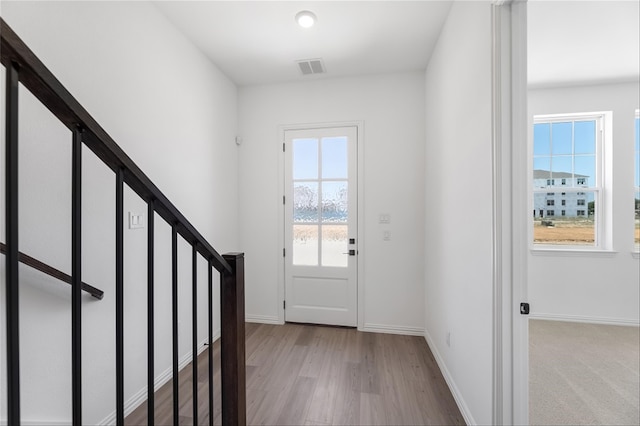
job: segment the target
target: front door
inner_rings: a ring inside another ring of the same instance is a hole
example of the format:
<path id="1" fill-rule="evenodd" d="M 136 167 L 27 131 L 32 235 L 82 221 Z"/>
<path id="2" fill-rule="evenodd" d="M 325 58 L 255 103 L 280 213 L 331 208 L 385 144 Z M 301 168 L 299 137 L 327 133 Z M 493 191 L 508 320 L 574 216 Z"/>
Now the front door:
<path id="1" fill-rule="evenodd" d="M 357 127 L 340 127 L 300 130 L 285 130 L 285 321 L 296 322 L 356 326 L 357 318 Z"/>

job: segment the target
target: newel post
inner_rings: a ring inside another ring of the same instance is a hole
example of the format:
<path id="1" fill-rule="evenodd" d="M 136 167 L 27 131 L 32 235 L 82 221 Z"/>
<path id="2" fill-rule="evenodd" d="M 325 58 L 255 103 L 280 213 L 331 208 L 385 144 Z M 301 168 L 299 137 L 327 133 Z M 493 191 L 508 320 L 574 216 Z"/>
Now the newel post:
<path id="1" fill-rule="evenodd" d="M 221 345 L 222 425 L 246 426 L 246 394 L 245 371 L 245 321 L 244 268 L 244 253 L 229 253 L 223 255 L 224 260 L 231 266 L 233 273 L 223 273 L 221 279 Z"/>

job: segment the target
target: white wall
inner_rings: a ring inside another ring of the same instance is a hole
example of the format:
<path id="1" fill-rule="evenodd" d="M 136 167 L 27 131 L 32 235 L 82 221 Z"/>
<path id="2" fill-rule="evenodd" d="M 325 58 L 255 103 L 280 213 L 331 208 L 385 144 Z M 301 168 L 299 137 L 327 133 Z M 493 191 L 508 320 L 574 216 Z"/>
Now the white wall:
<path id="1" fill-rule="evenodd" d="M 613 111 L 612 187 L 608 190 L 612 203 L 612 254 L 605 254 L 529 253 L 529 297 L 532 315 L 536 316 L 601 322 L 624 323 L 639 323 L 639 302 L 640 262 L 632 257 L 634 220 L 633 204 L 634 194 L 633 182 L 634 166 L 634 115 L 639 103 L 640 86 L 636 83 L 614 84 L 528 90 L 529 115 L 602 111 Z"/>
<path id="2" fill-rule="evenodd" d="M 151 4 L 138 2 L 2 2 L 2 17 L 80 102 L 219 252 L 238 250 L 237 194 L 237 148 L 234 142 L 237 126 L 237 94 L 235 85 L 186 40 Z M 115 411 L 114 310 L 114 175 L 85 148 L 83 176 L 83 280 L 105 291 L 105 299 L 97 302 L 85 295 L 83 306 L 83 383 L 84 423 L 97 424 Z M 20 202 L 20 250 L 69 273 L 70 267 L 70 133 L 23 91 L 21 107 Z M 22 411 L 24 421 L 46 423 L 69 422 L 71 417 L 70 373 L 70 287 L 20 266 Z M 146 230 L 125 230 L 125 402 L 142 396 L 146 381 Z M 160 377 L 170 366 L 170 228 L 156 216 L 156 376 Z M 180 316 L 180 356 L 186 358 L 191 346 L 191 250 L 183 240 L 179 244 Z M 128 189 L 125 198 L 125 211 L 145 212 L 146 206 Z M 206 298 L 201 296 L 199 308 L 199 342 L 206 340 Z M 206 266 L 201 258 L 198 270 L 200 278 L 199 294 L 206 294 Z M 6 394 L 6 363 L 4 349 L 2 356 L 0 393 Z M 5 345 L 4 300 L 0 300 L 1 346 Z M 6 397 L 0 398 L 0 419 L 6 419 Z M 0 210 L 4 223 L 4 204 Z M 5 239 L 3 226 L 0 241 Z"/>
<path id="3" fill-rule="evenodd" d="M 492 424 L 492 171 L 491 160 L 491 15 L 489 2 L 455 2 L 426 71 L 426 197 L 425 314 L 425 336 L 468 424 Z M 450 345 L 446 342 L 450 332 Z"/>
<path id="4" fill-rule="evenodd" d="M 364 293 L 364 306 L 358 306 L 364 315 L 363 328 L 421 334 L 423 327 L 423 284 L 424 234 L 423 230 L 424 198 L 424 84 L 422 73 L 411 73 L 319 80 L 297 83 L 247 87 L 239 89 L 239 132 L 243 139 L 239 154 L 240 160 L 239 189 L 240 198 L 241 244 L 246 253 L 246 312 L 249 319 L 278 322 L 282 302 L 278 297 L 278 266 L 282 261 L 281 237 L 278 233 L 280 193 L 283 183 L 279 179 L 278 167 L 282 144 L 278 136 L 278 125 L 355 121 L 364 121 L 364 223 L 360 223 L 364 240 L 359 247 L 360 256 L 364 256 L 364 270 L 359 271 Z M 378 222 L 379 213 L 390 213 L 392 222 L 384 228 L 391 231 L 392 241 L 383 242 L 383 228 Z"/>

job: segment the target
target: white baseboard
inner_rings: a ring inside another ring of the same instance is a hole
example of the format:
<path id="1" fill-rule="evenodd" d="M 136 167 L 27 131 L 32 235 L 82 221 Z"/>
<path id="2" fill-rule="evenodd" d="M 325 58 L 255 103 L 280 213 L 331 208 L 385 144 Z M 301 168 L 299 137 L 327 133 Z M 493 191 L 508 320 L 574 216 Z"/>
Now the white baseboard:
<path id="1" fill-rule="evenodd" d="M 446 382 L 467 425 L 475 425 L 477 424 L 472 415 L 469 409 L 444 362 L 435 345 L 429 333 L 425 329 L 424 336 L 426 341 L 444 377 Z"/>
<path id="2" fill-rule="evenodd" d="M 425 332 L 423 328 L 415 327 L 398 326 L 378 324 L 365 323 L 363 327 L 358 329 L 359 331 L 368 332 L 382 333 L 393 334 L 408 335 L 419 336 L 424 336 Z"/>
<path id="3" fill-rule="evenodd" d="M 575 322 L 608 325 L 631 326 L 640 327 L 640 321 L 636 320 L 619 318 L 599 317 L 584 316 L 540 313 L 533 313 L 529 315 L 530 319 Z"/>
<path id="4" fill-rule="evenodd" d="M 279 325 L 283 324 L 279 319 L 277 316 L 255 315 L 245 315 L 245 321 L 248 322 L 253 323 L 257 323 L 272 324 Z"/>
<path id="5" fill-rule="evenodd" d="M 125 417 L 130 414 L 147 399 L 147 387 L 146 385 L 127 400 L 124 405 L 124 413 Z M 172 367 L 169 367 L 155 378 L 154 383 L 154 392 L 157 391 L 173 377 L 173 371 Z M 115 425 L 117 413 L 114 411 L 97 424 L 101 426 L 105 425 Z M 187 366 L 192 360 L 191 352 L 179 359 L 178 369 L 181 370 Z M 199 343 L 197 355 L 200 355 L 208 346 L 208 339 L 206 338 Z M 220 330 L 217 330 L 213 335 L 213 342 L 217 341 L 220 336 Z"/>

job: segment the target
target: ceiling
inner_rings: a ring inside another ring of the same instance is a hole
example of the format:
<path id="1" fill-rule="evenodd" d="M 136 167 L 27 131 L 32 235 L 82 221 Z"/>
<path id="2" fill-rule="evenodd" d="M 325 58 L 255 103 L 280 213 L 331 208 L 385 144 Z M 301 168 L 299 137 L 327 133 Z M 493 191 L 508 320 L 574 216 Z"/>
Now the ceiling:
<path id="1" fill-rule="evenodd" d="M 193 1 L 163 1 L 155 3 L 162 13 L 223 71 L 231 79 L 240 86 L 354 75 L 424 70 L 451 6 L 452 1 Z M 327 74 L 303 76 L 296 63 L 297 60 L 323 58 Z M 318 18 L 315 27 L 304 29 L 298 26 L 293 17 L 301 10 L 312 10 Z"/>
<path id="2" fill-rule="evenodd" d="M 530 1 L 528 7 L 528 77 L 530 86 L 545 86 L 607 82 L 638 81 L 640 74 L 640 4 L 637 0 L 615 1 Z"/>
<path id="3" fill-rule="evenodd" d="M 157 8 L 230 78 L 239 86 L 263 84 L 345 76 L 424 70 L 452 5 L 452 1 L 419 0 L 415 1 L 155 1 Z M 554 1 L 530 0 L 528 10 L 528 72 L 530 86 L 545 86 L 601 82 L 638 80 L 640 73 L 639 1 L 635 0 L 617 1 Z M 303 76 L 297 65 L 296 60 L 323 58 L 327 74 Z M 300 10 L 311 10 L 319 17 L 316 25 L 309 29 L 300 28 L 293 19 Z"/>

